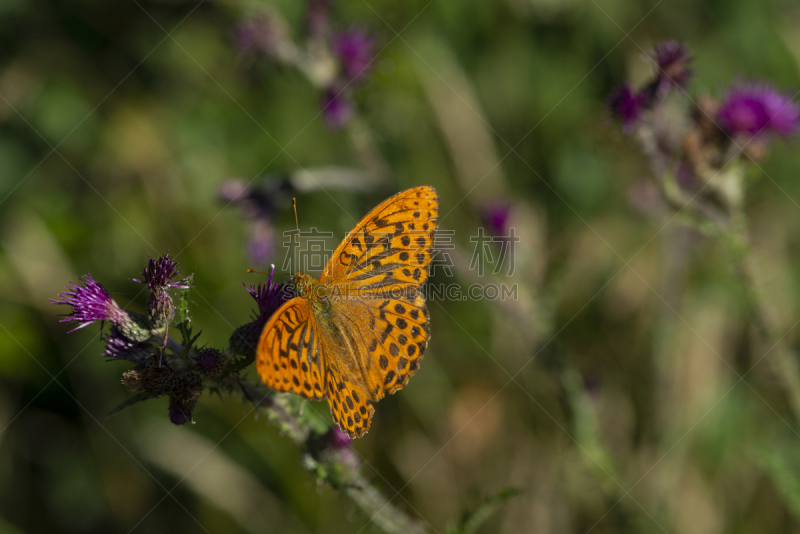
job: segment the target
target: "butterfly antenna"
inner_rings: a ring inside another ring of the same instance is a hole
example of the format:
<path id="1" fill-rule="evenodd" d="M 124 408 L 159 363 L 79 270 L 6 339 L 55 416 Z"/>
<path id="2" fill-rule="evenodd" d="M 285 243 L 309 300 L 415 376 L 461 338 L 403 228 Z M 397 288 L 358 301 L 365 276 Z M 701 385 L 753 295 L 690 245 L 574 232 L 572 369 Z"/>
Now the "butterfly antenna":
<path id="1" fill-rule="evenodd" d="M 268 272 L 251 269 L 247 268 L 246 271 L 248 273 L 254 273 L 268 275 L 272 274 L 273 275 L 289 275 L 292 273 L 282 272 L 276 272 L 272 271 Z"/>

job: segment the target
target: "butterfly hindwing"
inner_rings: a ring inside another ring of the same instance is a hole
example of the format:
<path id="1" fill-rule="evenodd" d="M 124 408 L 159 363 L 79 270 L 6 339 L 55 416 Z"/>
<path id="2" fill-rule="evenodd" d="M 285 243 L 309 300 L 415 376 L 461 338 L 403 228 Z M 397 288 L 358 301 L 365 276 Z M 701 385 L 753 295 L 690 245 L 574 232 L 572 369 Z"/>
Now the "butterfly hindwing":
<path id="1" fill-rule="evenodd" d="M 330 409 L 334 420 L 340 427 L 344 431 L 352 438 L 362 437 L 368 431 L 375 408 L 369 402 L 368 393 L 360 387 L 347 379 L 334 365 L 330 367 L 327 377 L 326 392 Z"/>
<path id="2" fill-rule="evenodd" d="M 380 332 L 378 336 L 374 337 L 368 348 L 370 357 L 373 363 L 379 370 L 381 378 L 381 387 L 390 394 L 402 388 L 417 370 L 426 349 L 430 335 L 428 323 L 428 312 L 422 295 L 418 295 L 413 303 L 396 299 L 387 299 L 381 302 L 370 301 L 368 306 L 381 310 L 376 320 L 376 327 L 373 333 Z"/>
<path id="3" fill-rule="evenodd" d="M 424 298 L 418 294 L 413 303 L 399 299 L 376 299 L 359 301 L 350 311 L 341 312 L 345 317 L 341 320 L 353 334 L 353 339 L 360 362 L 360 367 L 365 370 L 366 385 L 372 401 L 376 401 L 384 397 L 385 393 L 393 393 L 403 387 L 417 370 L 428 343 L 430 332 L 428 324 L 428 314 Z"/>
<path id="4" fill-rule="evenodd" d="M 307 300 L 297 297 L 283 304 L 271 317 L 264 329 L 260 339 L 257 354 L 257 371 L 267 386 L 278 391 L 295 393 L 309 399 L 321 399 L 325 397 L 324 366 L 318 330 Z"/>

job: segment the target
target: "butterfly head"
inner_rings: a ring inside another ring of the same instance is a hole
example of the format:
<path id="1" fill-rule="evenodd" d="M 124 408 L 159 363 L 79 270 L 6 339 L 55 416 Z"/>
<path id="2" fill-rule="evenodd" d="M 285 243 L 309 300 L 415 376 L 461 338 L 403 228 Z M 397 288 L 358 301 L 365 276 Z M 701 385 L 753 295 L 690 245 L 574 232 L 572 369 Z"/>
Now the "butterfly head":
<path id="1" fill-rule="evenodd" d="M 309 275 L 298 272 L 293 278 L 293 282 L 295 286 L 295 294 L 310 301 L 312 306 L 319 311 L 324 311 L 328 309 L 329 305 L 329 289 L 323 284 Z"/>
<path id="2" fill-rule="evenodd" d="M 311 276 L 300 272 L 297 272 L 293 278 L 293 282 L 296 290 L 296 294 L 306 298 L 310 298 L 314 292 L 314 286 L 319 283 Z"/>

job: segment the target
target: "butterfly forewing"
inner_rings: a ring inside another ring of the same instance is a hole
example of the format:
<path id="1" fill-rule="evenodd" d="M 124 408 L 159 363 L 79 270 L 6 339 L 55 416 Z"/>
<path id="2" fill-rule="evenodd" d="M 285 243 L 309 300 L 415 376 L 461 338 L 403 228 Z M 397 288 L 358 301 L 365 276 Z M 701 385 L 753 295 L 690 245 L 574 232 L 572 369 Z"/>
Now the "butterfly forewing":
<path id="1" fill-rule="evenodd" d="M 325 364 L 320 344 L 319 332 L 308 302 L 304 299 L 296 297 L 283 304 L 271 317 L 267 323 L 260 339 L 257 354 L 257 371 L 264 382 L 270 387 L 278 391 L 295 393 L 309 399 L 321 399 L 325 397 Z"/>
<path id="2" fill-rule="evenodd" d="M 417 288 L 427 280 L 433 249 L 434 234 L 438 218 L 438 198 L 434 189 L 428 186 L 422 186 L 401 192 L 383 202 L 366 215 L 334 252 L 319 282 L 333 285 L 336 293 L 341 293 L 344 298 L 365 298 L 376 295 L 414 298 Z"/>

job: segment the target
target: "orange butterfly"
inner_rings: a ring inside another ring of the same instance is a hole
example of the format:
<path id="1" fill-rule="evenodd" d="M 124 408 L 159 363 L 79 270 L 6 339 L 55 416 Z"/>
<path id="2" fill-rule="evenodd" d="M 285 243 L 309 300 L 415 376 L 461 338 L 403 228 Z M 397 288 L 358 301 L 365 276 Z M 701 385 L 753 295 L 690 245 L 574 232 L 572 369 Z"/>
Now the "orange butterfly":
<path id="1" fill-rule="evenodd" d="M 311 400 L 327 399 L 334 419 L 350 437 L 362 437 L 369 428 L 374 409 L 371 404 L 402 388 L 418 368 L 430 336 L 428 311 L 419 287 L 428 279 L 434 235 L 438 218 L 438 199 L 435 189 L 429 186 L 419 186 L 399 193 L 381 203 L 362 219 L 335 250 L 318 282 L 308 274 L 298 273 L 293 278 L 296 297 L 286 302 L 272 315 L 261 334 L 256 357 L 258 374 L 268 386 L 278 391 L 294 393 Z"/>

